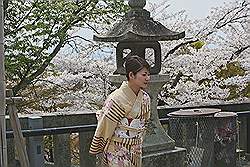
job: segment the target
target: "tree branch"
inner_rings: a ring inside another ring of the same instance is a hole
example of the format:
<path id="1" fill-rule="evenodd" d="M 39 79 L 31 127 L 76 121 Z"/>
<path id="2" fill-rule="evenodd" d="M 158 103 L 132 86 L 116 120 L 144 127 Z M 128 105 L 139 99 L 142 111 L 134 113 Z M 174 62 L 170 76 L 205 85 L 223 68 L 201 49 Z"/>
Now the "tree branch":
<path id="1" fill-rule="evenodd" d="M 176 87 L 176 86 L 180 80 L 182 76 L 184 76 L 182 72 L 180 71 L 179 71 L 171 85 L 171 89 L 175 87 Z"/>
<path id="2" fill-rule="evenodd" d="M 244 51 L 250 47 L 250 45 L 246 45 L 248 46 L 244 46 L 239 49 L 233 53 L 227 62 L 228 63 L 234 59 L 236 55 L 237 58 L 243 51 Z"/>
<path id="3" fill-rule="evenodd" d="M 199 41 L 198 39 L 194 39 L 196 40 L 192 40 L 181 43 L 177 45 L 167 53 L 164 57 L 163 61 L 165 61 L 170 54 L 172 54 L 181 47 L 187 45 L 187 44 L 191 44 L 191 43 Z"/>
<path id="4" fill-rule="evenodd" d="M 81 36 L 77 35 L 70 37 L 66 39 L 67 41 L 74 38 L 79 38 L 87 42 L 93 43 L 93 41 L 87 39 Z"/>

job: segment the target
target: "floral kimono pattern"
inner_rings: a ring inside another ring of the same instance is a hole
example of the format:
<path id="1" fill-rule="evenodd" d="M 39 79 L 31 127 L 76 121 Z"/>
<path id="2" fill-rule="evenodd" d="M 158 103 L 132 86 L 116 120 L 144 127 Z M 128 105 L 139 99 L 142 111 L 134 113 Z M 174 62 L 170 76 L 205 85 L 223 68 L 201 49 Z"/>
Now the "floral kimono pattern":
<path id="1" fill-rule="evenodd" d="M 150 99 L 147 93 L 142 90 L 140 90 L 137 97 L 132 90 L 128 87 L 127 82 L 123 82 L 120 88 L 113 92 L 108 98 L 105 102 L 103 109 L 99 112 L 97 112 L 97 117 L 98 123 L 96 131 L 91 144 L 89 152 L 92 154 L 96 154 L 100 158 L 102 162 L 102 166 L 111 167 L 140 167 L 142 158 L 142 147 L 143 137 L 145 132 L 146 124 L 150 116 Z"/>

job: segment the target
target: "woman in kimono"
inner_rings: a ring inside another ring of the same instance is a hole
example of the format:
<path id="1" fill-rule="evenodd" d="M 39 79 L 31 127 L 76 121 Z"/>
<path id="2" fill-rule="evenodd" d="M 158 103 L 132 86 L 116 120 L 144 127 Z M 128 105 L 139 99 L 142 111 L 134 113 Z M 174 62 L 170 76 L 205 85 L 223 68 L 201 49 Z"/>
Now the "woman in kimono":
<path id="1" fill-rule="evenodd" d="M 97 115 L 98 124 L 90 148 L 90 153 L 97 155 L 101 160 L 102 167 L 141 167 L 142 159 L 142 144 L 147 122 L 150 116 L 150 97 L 144 90 L 147 86 L 149 82 L 150 76 L 149 70 L 150 66 L 143 58 L 136 56 L 131 56 L 126 60 L 125 65 L 127 80 L 123 82 L 120 88 L 111 93 L 105 102 L 102 110 Z"/>

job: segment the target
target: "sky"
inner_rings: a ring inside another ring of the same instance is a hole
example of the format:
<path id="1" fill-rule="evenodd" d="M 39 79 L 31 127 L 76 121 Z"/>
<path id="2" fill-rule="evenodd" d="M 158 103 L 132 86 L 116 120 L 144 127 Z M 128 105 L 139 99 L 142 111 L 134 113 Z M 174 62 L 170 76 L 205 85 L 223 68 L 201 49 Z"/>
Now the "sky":
<path id="1" fill-rule="evenodd" d="M 147 4 L 145 8 L 146 9 L 148 9 L 149 5 L 149 3 L 155 3 L 159 4 L 162 2 L 166 2 L 166 4 L 170 4 L 170 5 L 167 10 L 168 11 L 171 13 L 180 12 L 178 11 L 184 10 L 186 11 L 186 15 L 187 13 L 189 19 L 202 19 L 209 15 L 209 12 L 212 7 L 216 7 L 221 6 L 225 3 L 223 2 L 230 2 L 234 0 L 146 0 Z M 89 30 L 81 30 L 77 33 L 84 34 L 83 36 L 88 39 L 91 40 L 93 39 L 93 32 Z M 125 2 L 127 1 L 128 3 L 128 0 L 125 0 Z"/>
<path id="2" fill-rule="evenodd" d="M 168 10 L 171 12 L 177 12 L 182 10 L 186 10 L 187 15 L 192 19 L 198 19 L 205 18 L 209 13 L 210 8 L 214 7 L 221 6 L 225 3 L 223 2 L 230 2 L 233 0 L 146 0 L 148 4 L 149 3 L 159 3 L 165 1 L 167 1 L 168 4 L 170 4 L 170 6 Z"/>

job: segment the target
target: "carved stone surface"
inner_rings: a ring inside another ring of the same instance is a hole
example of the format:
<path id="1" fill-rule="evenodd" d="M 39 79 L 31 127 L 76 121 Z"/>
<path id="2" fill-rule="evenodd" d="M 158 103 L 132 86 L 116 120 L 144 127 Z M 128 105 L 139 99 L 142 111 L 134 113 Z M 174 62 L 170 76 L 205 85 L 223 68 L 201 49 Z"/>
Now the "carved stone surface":
<path id="1" fill-rule="evenodd" d="M 152 19 L 149 12 L 143 8 L 145 5 L 146 1 L 144 0 L 130 0 L 129 3 L 131 8 L 129 12 L 126 14 L 124 19 L 120 22 L 116 24 L 112 30 L 108 32 L 104 35 L 94 35 L 94 40 L 97 41 L 110 42 L 133 41 L 155 41 L 176 40 L 182 38 L 185 36 L 185 32 L 180 32 L 182 33 L 172 31 L 168 29 L 159 22 Z"/>
<path id="2" fill-rule="evenodd" d="M 126 57 L 134 55 L 137 55 L 145 59 L 145 50 L 148 48 L 153 49 L 154 53 L 154 64 L 150 69 L 150 73 L 153 74 L 157 74 L 160 72 L 161 68 L 161 48 L 159 42 L 133 42 L 135 43 L 127 42 L 121 42 L 117 45 L 116 52 L 116 60 L 117 70 L 113 73 L 116 74 L 126 74 L 124 65 L 125 59 L 125 58 L 123 54 L 125 49 L 129 49 L 130 51 L 130 52 Z"/>
<path id="3" fill-rule="evenodd" d="M 150 48 L 154 50 L 154 64 L 152 68 L 151 66 L 150 73 L 153 74 L 158 74 L 161 69 L 161 51 L 159 41 L 173 40 L 177 40 L 185 36 L 185 32 L 180 32 L 182 33 L 172 31 L 168 29 L 159 22 L 153 20 L 150 16 L 150 12 L 142 8 L 146 5 L 146 0 L 129 0 L 129 4 L 131 8 L 129 12 L 125 16 L 123 20 L 115 25 L 112 30 L 103 35 L 94 35 L 94 41 L 111 42 L 120 42 L 117 47 L 116 52 L 116 59 L 117 69 L 113 74 L 125 74 L 124 63 L 123 49 L 131 49 L 131 54 L 127 56 L 136 55 L 145 58 L 145 49 Z"/>
<path id="4" fill-rule="evenodd" d="M 146 0 L 129 0 L 129 2 L 128 3 L 131 8 L 143 8 L 146 4 Z"/>
<path id="5" fill-rule="evenodd" d="M 185 32 L 180 32 L 182 33 L 172 31 L 168 29 L 159 22 L 155 21 L 152 18 L 148 17 L 148 18 L 144 15 L 147 15 L 147 11 L 143 10 L 133 10 L 128 13 L 128 16 L 135 16 L 133 17 L 127 17 L 121 22 L 115 25 L 113 29 L 109 32 L 107 32 L 107 34 L 101 36 L 94 35 L 94 41 L 111 42 L 132 41 L 160 41 L 173 40 L 177 40 L 182 38 L 185 36 Z"/>
<path id="6" fill-rule="evenodd" d="M 186 149 L 182 148 L 175 147 L 174 149 L 170 150 L 162 150 L 153 154 L 143 155 L 142 164 L 143 167 L 187 167 L 186 154 Z"/>

